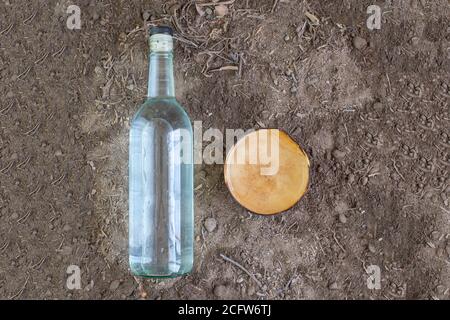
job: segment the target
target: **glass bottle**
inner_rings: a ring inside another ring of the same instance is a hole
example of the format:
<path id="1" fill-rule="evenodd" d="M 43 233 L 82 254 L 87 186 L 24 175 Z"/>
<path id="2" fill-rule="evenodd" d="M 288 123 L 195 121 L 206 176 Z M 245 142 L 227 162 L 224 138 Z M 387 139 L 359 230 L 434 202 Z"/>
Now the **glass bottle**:
<path id="1" fill-rule="evenodd" d="M 191 271 L 193 263 L 193 226 L 194 220 L 193 197 L 193 137 L 190 119 L 175 97 L 173 66 L 173 51 L 172 28 L 159 26 L 150 29 L 150 46 L 148 92 L 147 100 L 140 108 L 132 120 L 129 141 L 129 260 L 131 271 L 134 275 L 149 277 L 176 277 Z"/>

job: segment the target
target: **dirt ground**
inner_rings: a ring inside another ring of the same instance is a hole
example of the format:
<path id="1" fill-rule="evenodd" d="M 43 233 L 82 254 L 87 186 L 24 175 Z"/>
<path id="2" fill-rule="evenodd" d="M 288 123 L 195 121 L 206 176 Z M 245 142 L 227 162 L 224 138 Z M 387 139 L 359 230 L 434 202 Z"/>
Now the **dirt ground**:
<path id="1" fill-rule="evenodd" d="M 211 1 L 208 5 L 195 5 L 195 1 L 36 1 L 0 0 L 0 298 L 93 299 L 449 299 L 450 277 L 450 137 L 449 126 L 450 76 L 450 8 L 447 0 L 326 1 L 264 0 Z M 146 97 L 148 43 L 146 28 L 153 24 L 168 24 L 176 29 L 175 62 L 177 97 L 194 121 L 203 121 L 203 128 L 281 128 L 303 147 L 311 159 L 311 179 L 309 192 L 294 208 L 270 218 L 251 214 L 235 202 L 225 186 L 222 165 L 197 165 L 195 177 L 195 265 L 193 273 L 183 278 L 159 281 L 132 277 L 127 266 L 127 148 L 129 120 Z M 368 5 L 376 4 L 382 8 L 381 30 L 369 30 L 366 25 Z M 81 30 L 68 30 L 66 8 L 73 3 L 81 7 Z M 68 265 L 80 266 L 82 289 L 69 291 L 66 286 Z M 371 264 L 381 267 L 381 290 L 367 288 L 367 269 Z M 250 275 L 222 257 L 226 256 L 241 265 Z M 225 2 L 216 11 L 214 2 Z"/>

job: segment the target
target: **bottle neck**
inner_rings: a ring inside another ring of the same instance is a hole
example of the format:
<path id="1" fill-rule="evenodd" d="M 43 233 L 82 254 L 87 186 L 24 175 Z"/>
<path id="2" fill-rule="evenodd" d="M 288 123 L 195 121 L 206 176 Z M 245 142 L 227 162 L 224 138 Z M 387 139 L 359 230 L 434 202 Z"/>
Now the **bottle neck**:
<path id="1" fill-rule="evenodd" d="M 153 52 L 150 54 L 149 65 L 148 96 L 149 98 L 160 97 L 174 97 L 175 95 L 174 83 L 173 68 L 173 57 L 172 53 L 164 52 Z"/>
<path id="2" fill-rule="evenodd" d="M 149 59 L 148 98 L 163 97 L 175 97 L 173 66 L 172 37 L 164 35 L 155 35 L 150 38 L 150 49 L 151 51 Z"/>

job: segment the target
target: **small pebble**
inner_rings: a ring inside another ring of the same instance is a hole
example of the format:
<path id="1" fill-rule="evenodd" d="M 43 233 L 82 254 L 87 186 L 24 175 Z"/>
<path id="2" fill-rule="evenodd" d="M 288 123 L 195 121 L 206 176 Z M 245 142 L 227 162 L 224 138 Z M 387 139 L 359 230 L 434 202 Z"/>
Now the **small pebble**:
<path id="1" fill-rule="evenodd" d="M 143 20 L 145 21 L 149 21 L 151 17 L 151 12 L 149 10 L 145 10 L 142 15 Z"/>
<path id="2" fill-rule="evenodd" d="M 355 178 L 354 174 L 350 174 L 347 176 L 347 180 L 349 184 L 350 184 L 354 183 L 355 179 Z"/>
<path id="3" fill-rule="evenodd" d="M 383 104 L 380 102 L 375 102 L 373 105 L 373 109 L 378 112 L 382 111 L 383 109 Z"/>
<path id="4" fill-rule="evenodd" d="M 216 228 L 217 227 L 217 223 L 216 219 L 212 218 L 207 218 L 204 223 L 204 225 L 205 229 L 209 232 L 213 232 Z"/>
<path id="5" fill-rule="evenodd" d="M 371 242 L 368 246 L 369 251 L 372 253 L 376 253 L 376 249 L 374 245 L 373 245 Z"/>
<path id="6" fill-rule="evenodd" d="M 436 240 L 435 241 L 439 239 L 440 237 L 440 232 L 438 231 L 433 231 L 431 234 L 431 236 L 432 240 Z"/>
<path id="7" fill-rule="evenodd" d="M 330 290 L 339 290 L 341 289 L 340 285 L 336 282 L 334 282 L 330 284 L 329 287 Z"/>
<path id="8" fill-rule="evenodd" d="M 363 177 L 361 181 L 363 186 L 365 186 L 368 182 L 368 177 L 364 176 L 366 177 Z"/>
<path id="9" fill-rule="evenodd" d="M 208 6 L 205 10 L 205 14 L 208 16 L 211 16 L 213 12 L 213 10 L 209 7 Z"/>
<path id="10" fill-rule="evenodd" d="M 411 44 L 415 46 L 418 45 L 420 40 L 419 37 L 414 37 L 412 38 L 411 39 Z"/>
<path id="11" fill-rule="evenodd" d="M 94 11 L 92 15 L 92 17 L 93 21 L 97 21 L 100 17 L 100 15 L 96 12 Z"/>
<path id="12" fill-rule="evenodd" d="M 347 217 L 342 213 L 340 213 L 339 216 L 339 221 L 344 224 L 347 223 Z"/>
<path id="13" fill-rule="evenodd" d="M 218 17 L 223 17 L 228 14 L 228 7 L 225 5 L 219 5 L 215 6 L 215 15 Z"/>
<path id="14" fill-rule="evenodd" d="M 332 153 L 333 157 L 338 160 L 344 158 L 346 154 L 345 152 L 337 149 L 335 149 Z"/>
<path id="15" fill-rule="evenodd" d="M 367 45 L 367 40 L 361 37 L 357 36 L 353 39 L 353 44 L 356 49 L 360 50 L 366 47 Z"/>
<path id="16" fill-rule="evenodd" d="M 115 280 L 113 281 L 112 281 L 109 288 L 111 291 L 115 291 L 119 286 L 120 285 L 120 281 L 119 280 Z"/>
<path id="17" fill-rule="evenodd" d="M 446 289 L 446 287 L 444 285 L 440 284 L 436 286 L 435 290 L 438 295 L 441 295 L 445 293 Z"/>
<path id="18" fill-rule="evenodd" d="M 97 66 L 94 68 L 94 72 L 98 75 L 101 75 L 103 73 L 103 69 L 99 66 Z"/>
<path id="19" fill-rule="evenodd" d="M 86 291 L 91 291 L 93 289 L 94 285 L 94 280 L 91 280 L 88 285 L 83 289 Z"/>
<path id="20" fill-rule="evenodd" d="M 227 296 L 229 292 L 229 288 L 227 286 L 221 285 L 217 285 L 219 286 L 215 286 L 214 291 L 214 295 L 219 298 L 223 298 L 227 297 Z"/>
<path id="21" fill-rule="evenodd" d="M 252 285 L 250 285 L 247 290 L 247 294 L 250 296 L 253 296 L 255 294 L 256 290 L 254 286 Z"/>

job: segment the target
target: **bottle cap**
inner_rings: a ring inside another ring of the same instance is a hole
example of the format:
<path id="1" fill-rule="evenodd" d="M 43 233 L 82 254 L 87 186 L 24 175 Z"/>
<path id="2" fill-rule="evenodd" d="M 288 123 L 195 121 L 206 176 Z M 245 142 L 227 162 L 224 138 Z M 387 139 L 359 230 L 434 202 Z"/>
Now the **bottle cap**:
<path id="1" fill-rule="evenodd" d="M 173 50 L 173 37 L 172 39 L 173 32 L 172 28 L 167 26 L 155 26 L 150 28 L 150 50 L 153 52 L 169 52 Z"/>
<path id="2" fill-rule="evenodd" d="M 167 26 L 155 26 L 150 28 L 150 36 L 157 34 L 166 34 L 172 36 L 173 36 L 173 30 L 171 27 Z"/>

